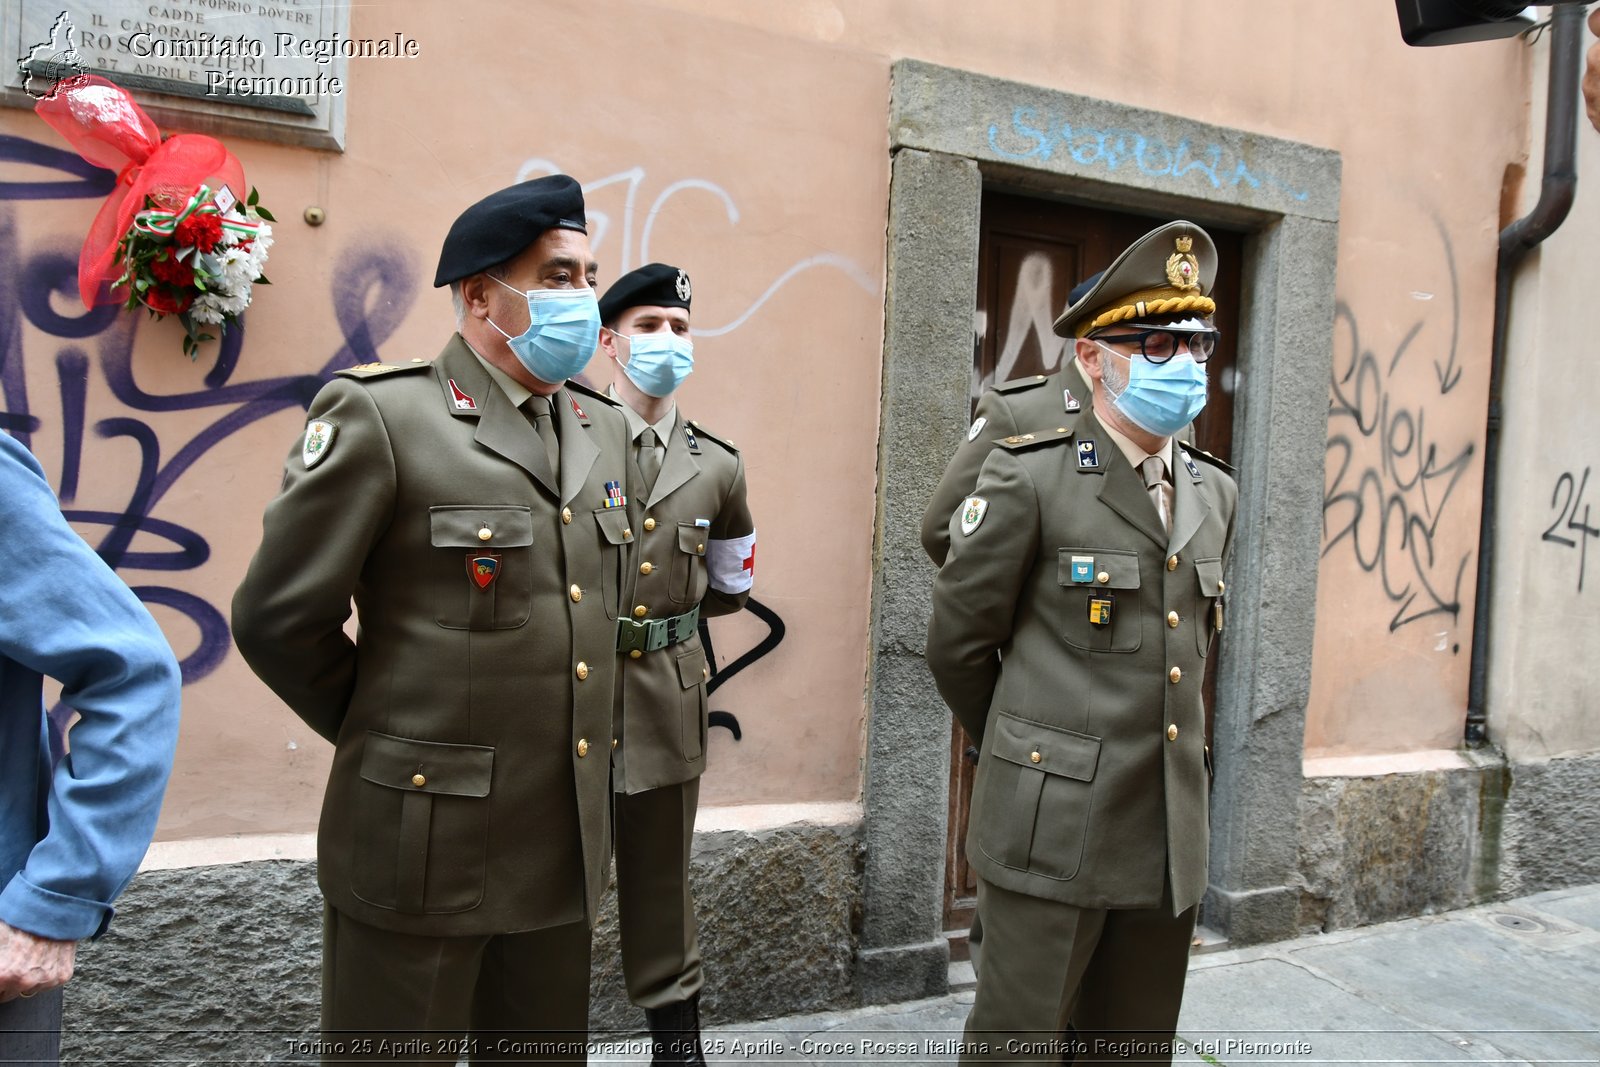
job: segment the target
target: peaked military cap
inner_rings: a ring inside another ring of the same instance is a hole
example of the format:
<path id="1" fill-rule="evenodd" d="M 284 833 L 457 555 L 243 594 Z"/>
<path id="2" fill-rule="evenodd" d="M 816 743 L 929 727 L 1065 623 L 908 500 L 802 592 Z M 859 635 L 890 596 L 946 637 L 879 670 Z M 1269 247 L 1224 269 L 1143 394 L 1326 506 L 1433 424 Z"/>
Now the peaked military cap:
<path id="1" fill-rule="evenodd" d="M 532 179 L 498 191 L 469 206 L 453 223 L 443 243 L 433 286 L 443 286 L 510 260 L 534 243 L 547 230 L 557 228 L 587 233 L 582 190 L 578 182 L 567 175 L 558 174 Z"/>
<path id="2" fill-rule="evenodd" d="M 622 313 L 633 307 L 645 306 L 690 308 L 692 289 L 688 275 L 680 268 L 660 263 L 651 263 L 622 275 L 608 289 L 599 302 L 600 319 L 605 323 L 615 322 Z"/>
<path id="3" fill-rule="evenodd" d="M 1158 317 L 1171 328 L 1183 328 L 1183 324 L 1171 324 L 1170 316 L 1185 316 L 1197 320 L 1213 315 L 1217 307 L 1209 295 L 1217 270 L 1217 252 L 1210 236 L 1195 223 L 1180 220 L 1163 225 L 1142 236 L 1119 255 L 1106 270 L 1084 282 L 1072 291 L 1068 308 L 1054 321 L 1054 332 L 1060 336 L 1083 337 L 1098 329 L 1117 324 L 1134 324 Z"/>

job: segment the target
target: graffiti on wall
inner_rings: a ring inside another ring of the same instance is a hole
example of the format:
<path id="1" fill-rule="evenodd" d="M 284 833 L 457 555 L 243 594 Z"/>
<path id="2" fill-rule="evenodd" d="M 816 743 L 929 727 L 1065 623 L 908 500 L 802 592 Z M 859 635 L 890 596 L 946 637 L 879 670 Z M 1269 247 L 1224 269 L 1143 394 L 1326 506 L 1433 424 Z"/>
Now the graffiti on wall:
<path id="1" fill-rule="evenodd" d="M 143 603 L 161 605 L 188 619 L 199 635 L 194 647 L 179 655 L 185 685 L 192 684 L 218 670 L 232 647 L 225 606 L 181 587 L 179 576 L 199 570 L 211 557 L 211 540 L 224 532 L 186 526 L 161 515 L 164 498 L 197 488 L 195 468 L 213 449 L 243 428 L 286 409 L 304 410 L 336 369 L 381 360 L 380 349 L 399 327 L 417 298 L 420 277 L 415 254 L 401 238 L 366 238 L 337 256 L 328 293 L 338 331 L 320 364 L 305 373 L 243 381 L 238 371 L 248 335 L 248 318 L 219 342 L 213 365 L 197 389 L 178 394 L 149 392 L 138 380 L 133 355 L 141 318 L 112 305 L 83 310 L 77 295 L 77 248 L 65 236 L 22 248 L 14 205 L 29 201 L 104 198 L 116 177 L 63 150 L 14 136 L 0 135 L 0 163 L 31 167 L 32 180 L 0 182 L 0 391 L 0 429 L 30 446 L 32 435 L 47 426 L 63 441 L 58 470 L 49 471 L 67 518 L 80 530 L 99 530 L 90 543 L 113 569 L 175 575 L 169 582 L 132 586 Z M 752 598 L 747 609 L 769 629 L 766 637 L 718 670 L 705 623 L 700 624 L 713 670 L 712 691 L 774 650 L 784 637 L 784 623 L 777 613 Z M 79 484 L 85 466 L 127 458 L 134 456 L 137 473 L 122 499 L 79 506 Z M 90 411 L 90 382 L 96 374 L 109 390 L 117 409 L 101 417 Z M 29 388 L 28 361 L 51 363 L 54 388 L 45 396 Z M 210 420 L 197 431 L 178 434 L 164 413 L 207 411 Z M 25 324 L 47 337 L 47 352 L 24 351 Z M 712 722 L 742 735 L 736 716 L 723 710 Z M 71 709 L 52 710 L 58 734 L 64 730 Z M 787 278 L 809 267 L 798 265 L 754 306 L 759 307 Z M 647 251 L 651 221 L 646 221 L 640 248 Z M 671 195 L 663 193 L 652 210 L 650 220 Z M 754 311 L 753 307 L 723 331 L 734 329 Z"/>
<path id="2" fill-rule="evenodd" d="M 1585 466 L 1581 472 L 1564 471 L 1558 476 L 1552 492 L 1551 501 L 1552 522 L 1541 534 L 1541 541 L 1563 546 L 1577 553 L 1577 592 L 1582 593 L 1584 586 L 1589 538 L 1600 538 L 1600 528 L 1591 524 L 1591 502 L 1586 499 L 1592 471 L 1591 467 Z"/>
<path id="3" fill-rule="evenodd" d="M 1348 552 L 1363 572 L 1376 578 L 1394 612 L 1387 622 L 1389 633 L 1428 619 L 1445 619 L 1452 628 L 1458 620 L 1470 552 L 1452 555 L 1440 545 L 1445 524 L 1473 519 L 1451 506 L 1476 452 L 1472 440 L 1447 444 L 1430 429 L 1429 420 L 1460 379 L 1457 357 L 1460 315 L 1459 286 L 1449 236 L 1440 225 L 1451 285 L 1448 304 L 1413 321 L 1392 345 L 1363 335 L 1360 317 L 1347 302 L 1336 303 L 1335 342 L 1326 461 L 1323 558 L 1337 552 Z M 1421 377 L 1412 373 L 1402 388 L 1400 378 L 1426 351 L 1435 354 L 1424 391 L 1409 386 Z M 1416 294 L 1426 306 L 1433 306 L 1432 294 Z M 1441 647 L 1452 638 L 1447 629 L 1441 635 Z M 1459 642 L 1451 642 L 1451 650 L 1460 653 Z"/>
<path id="4" fill-rule="evenodd" d="M 1252 189 L 1269 188 L 1300 202 L 1309 199 L 1309 191 L 1297 188 L 1273 173 L 1255 171 L 1234 148 L 1220 143 L 1195 144 L 1185 136 L 1173 144 L 1155 133 L 1129 128 L 1096 128 L 1025 105 L 1015 107 L 1007 120 L 991 122 L 987 132 L 988 149 L 1005 158 L 1047 161 L 1062 152 L 1080 166 L 1101 168 L 1112 174 L 1126 169 L 1147 177 L 1185 184 L 1203 183 L 1213 189 L 1245 187 Z"/>

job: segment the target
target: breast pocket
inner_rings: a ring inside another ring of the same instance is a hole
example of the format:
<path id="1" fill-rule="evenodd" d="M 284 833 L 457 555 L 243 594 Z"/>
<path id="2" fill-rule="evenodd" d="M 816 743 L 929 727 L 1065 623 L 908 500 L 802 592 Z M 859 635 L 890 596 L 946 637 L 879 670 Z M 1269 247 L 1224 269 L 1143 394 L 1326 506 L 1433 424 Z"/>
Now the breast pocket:
<path id="1" fill-rule="evenodd" d="M 1203 657 L 1207 656 L 1212 642 L 1223 626 L 1223 595 L 1222 562 L 1220 558 L 1195 559 L 1200 611 L 1195 621 L 1195 630 L 1198 652 Z"/>
<path id="2" fill-rule="evenodd" d="M 687 606 L 699 603 L 705 596 L 708 581 L 705 559 L 709 527 L 680 522 L 678 526 L 677 550 L 673 555 L 669 596 L 674 603 Z"/>
<path id="3" fill-rule="evenodd" d="M 1140 572 L 1138 554 L 1132 551 L 1088 548 L 1060 548 L 1059 552 L 1058 575 L 1065 604 L 1065 622 L 1062 637 L 1071 646 L 1089 651 L 1123 653 L 1136 651 L 1141 645 Z"/>
<path id="4" fill-rule="evenodd" d="M 635 586 L 632 571 L 632 561 L 627 546 L 633 543 L 633 534 L 626 508 L 602 508 L 593 510 L 600 537 L 602 585 L 607 616 L 614 619 L 628 610 L 626 602 L 632 598 Z"/>
<path id="5" fill-rule="evenodd" d="M 434 551 L 428 580 L 438 592 L 436 621 L 441 627 L 478 630 L 515 628 L 524 625 L 530 616 L 533 584 L 532 563 L 533 520 L 530 507 L 514 505 L 444 505 L 430 508 L 431 545 Z"/>
<path id="6" fill-rule="evenodd" d="M 352 867 L 352 889 L 359 898 L 378 906 L 412 914 L 445 913 L 469 910 L 481 902 L 486 878 L 486 853 L 494 748 L 429 742 L 369 732 L 364 745 L 354 819 L 358 828 Z"/>
<path id="7" fill-rule="evenodd" d="M 697 639 L 692 646 L 677 654 L 676 663 L 681 692 L 680 717 L 682 743 L 685 762 L 693 763 L 701 759 L 704 753 L 707 729 L 706 656 Z"/>
<path id="8" fill-rule="evenodd" d="M 1076 876 L 1080 866 L 1101 741 L 1095 737 L 999 713 L 990 732 L 990 750 L 979 764 L 979 788 L 982 794 L 981 846 L 996 862 L 1065 881 Z"/>

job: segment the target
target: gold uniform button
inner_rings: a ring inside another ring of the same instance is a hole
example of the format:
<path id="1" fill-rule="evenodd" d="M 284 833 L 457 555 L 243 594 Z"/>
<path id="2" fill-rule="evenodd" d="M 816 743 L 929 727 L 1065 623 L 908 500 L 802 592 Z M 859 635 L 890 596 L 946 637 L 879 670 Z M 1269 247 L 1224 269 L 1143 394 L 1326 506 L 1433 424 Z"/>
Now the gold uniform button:
<path id="1" fill-rule="evenodd" d="M 564 507 L 561 514 L 563 524 L 570 524 L 574 515 L 569 507 Z"/>
<path id="2" fill-rule="evenodd" d="M 1225 583 L 1219 579 L 1217 583 L 1217 592 L 1220 596 L 1225 590 Z"/>
<path id="3" fill-rule="evenodd" d="M 570 587 L 569 594 L 571 599 L 574 603 L 581 602 L 583 594 L 581 588 L 575 584 Z"/>
<path id="4" fill-rule="evenodd" d="M 657 524 L 655 518 L 647 518 L 644 522 L 644 529 L 648 532 L 653 531 L 656 527 Z"/>
<path id="5" fill-rule="evenodd" d="M 1036 750 L 1030 753 L 1030 759 L 1032 763 L 1037 764 L 1042 761 L 1042 754 Z"/>
<path id="6" fill-rule="evenodd" d="M 590 746 L 586 739 L 580 738 L 577 743 L 576 747 L 577 755 L 581 758 L 586 757 Z"/>
<path id="7" fill-rule="evenodd" d="M 411 781 L 414 786 L 420 788 L 425 786 L 427 782 L 427 778 L 419 772 L 413 775 Z"/>
<path id="8" fill-rule="evenodd" d="M 652 574 L 653 567 L 652 562 L 646 561 L 640 564 L 639 570 L 641 574 L 646 575 Z"/>
<path id="9" fill-rule="evenodd" d="M 492 537 L 492 531 L 486 525 L 479 529 L 477 536 L 480 541 L 489 541 Z"/>
<path id="10" fill-rule="evenodd" d="M 1170 611 L 1167 616 L 1167 623 L 1170 628 L 1177 628 L 1180 623 L 1180 617 L 1176 611 Z"/>
<path id="11" fill-rule="evenodd" d="M 1169 724 L 1165 734 L 1170 743 L 1176 741 L 1179 732 L 1178 727 L 1174 724 Z"/>
<path id="12" fill-rule="evenodd" d="M 632 614 L 637 618 L 643 618 L 647 616 L 648 612 L 647 606 L 643 605 L 637 605 Z"/>
<path id="13" fill-rule="evenodd" d="M 1109 582 L 1110 578 L 1109 573 L 1101 570 L 1096 577 L 1097 581 L 1101 584 L 1105 584 Z"/>
<path id="14" fill-rule="evenodd" d="M 580 681 L 586 680 L 590 673 L 586 663 L 581 661 L 576 665 L 575 674 Z"/>
<path id="15" fill-rule="evenodd" d="M 625 528 L 623 532 L 623 536 L 627 539 L 631 539 L 633 535 L 632 534 L 631 528 Z"/>
<path id="16" fill-rule="evenodd" d="M 1176 684 L 1180 682 L 1182 677 L 1181 667 L 1173 666 L 1169 673 L 1169 679 L 1171 683 Z"/>
<path id="17" fill-rule="evenodd" d="M 710 677 L 709 665 L 705 665 L 707 666 L 703 666 L 703 680 L 709 681 Z"/>
<path id="18" fill-rule="evenodd" d="M 1036 376 L 1036 381 L 1042 381 L 1046 380 L 1046 376 L 1042 374 Z"/>
<path id="19" fill-rule="evenodd" d="M 620 743 L 620 739 L 614 738 L 612 744 L 612 749 L 614 750 L 618 747 Z"/>
<path id="20" fill-rule="evenodd" d="M 1179 562 L 1178 556 L 1174 555 L 1168 558 L 1166 565 L 1168 572 L 1175 571 Z"/>
<path id="21" fill-rule="evenodd" d="M 638 659 L 642 657 L 642 651 L 638 649 L 632 649 L 629 654 L 631 659 Z"/>
<path id="22" fill-rule="evenodd" d="M 705 546 L 702 542 L 697 545 L 697 554 L 703 555 L 705 551 Z"/>

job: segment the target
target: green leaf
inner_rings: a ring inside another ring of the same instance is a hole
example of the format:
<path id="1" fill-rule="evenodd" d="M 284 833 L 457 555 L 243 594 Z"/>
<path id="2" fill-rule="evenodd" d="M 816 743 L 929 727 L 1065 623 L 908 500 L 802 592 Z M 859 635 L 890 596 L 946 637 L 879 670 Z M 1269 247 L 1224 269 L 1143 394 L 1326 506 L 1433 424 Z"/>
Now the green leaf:
<path id="1" fill-rule="evenodd" d="M 256 214 L 261 218 L 269 222 L 276 222 L 275 216 L 264 207 L 256 206 L 254 208 Z"/>
<path id="2" fill-rule="evenodd" d="M 247 206 L 253 207 L 259 202 L 259 194 L 257 189 L 252 186 L 247 199 Z"/>
<path id="3" fill-rule="evenodd" d="M 272 284 L 268 278 L 263 274 L 254 279 L 254 284 L 268 285 Z"/>

